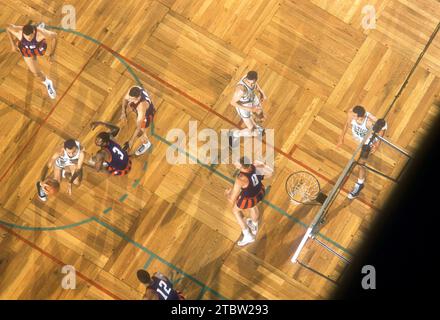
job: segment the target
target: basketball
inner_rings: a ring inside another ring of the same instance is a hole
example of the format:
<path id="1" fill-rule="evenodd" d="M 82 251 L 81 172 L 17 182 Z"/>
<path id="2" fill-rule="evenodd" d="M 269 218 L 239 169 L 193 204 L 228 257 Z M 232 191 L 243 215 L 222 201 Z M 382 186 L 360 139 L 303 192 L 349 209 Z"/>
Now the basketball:
<path id="1" fill-rule="evenodd" d="M 60 185 L 58 181 L 54 179 L 50 178 L 49 178 L 45 180 L 42 185 L 44 190 L 48 195 L 52 195 L 56 194 L 59 190 L 60 189 Z"/>

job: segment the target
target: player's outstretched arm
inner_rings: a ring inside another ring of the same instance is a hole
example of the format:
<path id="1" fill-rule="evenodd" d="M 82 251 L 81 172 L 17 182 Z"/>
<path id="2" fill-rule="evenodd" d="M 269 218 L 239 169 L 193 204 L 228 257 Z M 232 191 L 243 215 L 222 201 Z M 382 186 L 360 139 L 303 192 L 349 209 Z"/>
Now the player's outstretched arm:
<path id="1" fill-rule="evenodd" d="M 15 42 L 14 41 L 13 37 L 19 39 L 19 32 L 21 31 L 21 27 L 16 26 L 12 24 L 10 24 L 6 29 L 9 40 L 11 45 L 12 51 L 19 51 L 19 50 Z"/>
<path id="2" fill-rule="evenodd" d="M 38 30 L 43 36 L 51 41 L 50 48 L 51 46 L 51 51 L 48 56 L 50 61 L 53 62 L 54 59 L 57 46 L 57 35 L 55 32 L 40 28 L 38 28 Z"/>
<path id="3" fill-rule="evenodd" d="M 273 176 L 274 170 L 274 169 L 263 162 L 257 160 L 254 162 L 254 166 L 259 169 L 259 170 L 265 178 L 270 178 Z"/>

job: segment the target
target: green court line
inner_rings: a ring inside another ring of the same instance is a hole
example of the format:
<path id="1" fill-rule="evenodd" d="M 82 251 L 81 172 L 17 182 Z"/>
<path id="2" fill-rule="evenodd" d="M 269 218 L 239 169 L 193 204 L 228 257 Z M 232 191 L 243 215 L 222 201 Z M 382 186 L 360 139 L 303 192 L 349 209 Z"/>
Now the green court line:
<path id="1" fill-rule="evenodd" d="M 145 162 L 143 167 L 143 171 L 146 171 L 147 169 L 147 162 Z"/>
<path id="2" fill-rule="evenodd" d="M 112 210 L 112 207 L 108 207 L 110 208 L 107 208 L 104 210 L 103 211 L 104 214 L 106 214 Z"/>
<path id="3" fill-rule="evenodd" d="M 181 281 L 181 280 L 185 278 L 183 277 L 181 277 L 177 279 L 172 281 L 173 285 L 175 285 Z"/>
<path id="4" fill-rule="evenodd" d="M 207 289 L 206 286 L 202 288 L 199 294 L 196 299 L 197 300 L 201 300 L 205 293 Z"/>
<path id="5" fill-rule="evenodd" d="M 133 188 L 136 188 L 140 182 L 140 179 L 136 179 L 132 185 Z"/>
<path id="6" fill-rule="evenodd" d="M 30 227 L 20 226 L 1 221 L 0 222 L 2 224 L 26 230 L 43 230 L 41 231 L 68 229 L 94 220 L 100 224 L 129 242 L 133 244 L 140 249 L 148 253 L 175 270 L 181 273 L 192 281 L 204 288 L 203 295 L 207 289 L 217 296 L 223 299 L 227 299 L 219 293 L 212 289 L 206 286 L 202 283 L 188 274 L 187 274 L 172 264 L 161 258 L 146 248 L 136 242 L 117 229 L 94 217 L 93 217 L 77 223 L 65 226 L 57 227 Z M 151 134 L 161 141 L 176 149 L 180 152 L 182 152 L 202 166 L 231 183 L 234 183 L 234 180 L 217 171 L 212 167 L 201 162 L 195 157 L 177 147 L 176 146 L 160 136 L 154 133 L 154 121 L 151 126 Z M 294 221 L 307 229 L 307 225 L 298 219 L 289 215 L 289 214 L 280 208 L 264 199 L 263 202 L 281 214 Z M 98 45 L 102 45 L 102 43 L 86 35 L 76 31 L 59 27 L 46 26 L 49 29 L 54 29 L 76 34 L 93 42 Z M 142 86 L 141 82 L 127 62 L 112 52 L 109 52 L 122 63 L 140 86 Z M 317 235 L 325 239 L 347 253 L 351 253 L 348 250 L 329 238 L 319 233 Z M 123 202 L 128 195 L 126 194 L 121 197 L 120 201 Z M 0 29 L 0 33 L 5 31 L 5 29 Z"/>
<path id="7" fill-rule="evenodd" d="M 267 187 L 266 190 L 264 197 L 265 198 L 267 198 L 271 190 L 272 185 L 271 187 L 271 185 Z"/>
<path id="8" fill-rule="evenodd" d="M 144 264 L 143 269 L 146 270 L 154 259 L 154 257 L 155 256 L 151 255 L 150 256 L 146 263 Z"/>
<path id="9" fill-rule="evenodd" d="M 94 220 L 94 218 L 89 218 L 79 222 L 67 225 L 54 227 L 42 227 L 28 226 L 24 226 L 6 222 L 1 220 L 0 219 L 0 224 L 7 226 L 11 228 L 24 230 L 39 231 L 51 231 L 62 230 L 71 228 L 79 226 L 90 222 Z"/>
<path id="10" fill-rule="evenodd" d="M 201 287 L 205 287 L 206 285 L 173 264 L 167 261 L 147 248 L 135 241 L 129 237 L 123 232 L 117 228 L 108 224 L 100 219 L 94 217 L 93 220 L 95 220 L 97 223 L 111 231 L 123 239 L 132 244 L 139 249 L 147 253 L 151 256 L 158 260 L 162 263 L 173 269 Z M 211 288 L 207 287 L 209 290 L 219 297 L 221 297 L 227 301 L 229 299 L 225 297 Z"/>
<path id="11" fill-rule="evenodd" d="M 121 196 L 119 200 L 121 202 L 125 201 L 128 196 L 128 194 L 125 194 Z"/>
<path id="12" fill-rule="evenodd" d="M 212 172 L 233 184 L 234 180 L 228 177 L 214 169 L 209 165 L 207 165 L 199 161 L 198 159 L 179 147 L 178 147 L 167 140 L 156 134 L 153 134 L 156 138 L 189 157 L 190 158 L 195 161 L 200 165 L 206 168 Z M 303 222 L 297 218 L 288 214 L 287 212 L 277 206 L 266 200 L 261 201 L 279 213 L 284 216 L 307 229 L 308 225 Z M 333 240 L 319 233 L 317 235 L 336 246 L 343 251 L 351 255 L 351 253 L 344 247 Z"/>

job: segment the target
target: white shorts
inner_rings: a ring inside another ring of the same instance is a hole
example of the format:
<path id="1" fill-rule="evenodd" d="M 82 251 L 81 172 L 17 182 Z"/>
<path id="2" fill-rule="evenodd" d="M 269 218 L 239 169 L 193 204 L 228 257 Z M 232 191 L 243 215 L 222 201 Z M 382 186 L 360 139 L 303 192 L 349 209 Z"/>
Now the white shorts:
<path id="1" fill-rule="evenodd" d="M 55 161 L 56 168 L 57 167 L 61 169 L 65 169 L 63 168 L 70 166 L 77 165 L 77 161 L 76 163 L 69 161 L 66 162 L 66 161 L 60 158 L 57 158 Z"/>
<path id="2" fill-rule="evenodd" d="M 251 112 L 247 110 L 246 110 L 236 107 L 237 112 L 242 119 L 246 119 L 251 117 Z"/>

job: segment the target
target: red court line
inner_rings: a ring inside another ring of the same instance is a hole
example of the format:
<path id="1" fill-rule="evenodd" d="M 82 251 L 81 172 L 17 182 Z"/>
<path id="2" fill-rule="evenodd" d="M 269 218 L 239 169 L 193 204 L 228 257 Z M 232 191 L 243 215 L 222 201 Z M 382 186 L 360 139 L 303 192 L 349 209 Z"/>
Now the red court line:
<path id="1" fill-rule="evenodd" d="M 23 153 L 23 152 L 29 145 L 36 136 L 39 131 L 53 113 L 60 102 L 65 96 L 70 89 L 88 64 L 94 56 L 100 47 L 101 46 L 98 46 L 94 53 L 93 53 L 84 65 L 80 70 L 79 72 L 63 94 L 59 99 L 54 105 L 46 116 L 41 122 L 35 132 L 31 137 L 26 143 L 6 170 L 0 178 L 0 183 L 16 163 Z"/>
<path id="2" fill-rule="evenodd" d="M 145 68 L 126 57 L 120 54 L 109 47 L 103 44 L 100 45 L 107 50 L 125 60 L 125 61 L 144 73 L 155 79 L 159 82 L 168 87 L 209 112 L 217 116 L 235 127 L 241 128 L 241 120 L 238 126 L 232 121 L 203 103 L 192 97 L 185 92 L 150 72 Z M 273 147 L 273 149 L 291 161 L 299 165 L 318 176 L 322 179 L 334 185 L 335 183 L 328 178 L 318 172 L 300 161 L 296 159 L 291 156 L 296 149 L 297 146 L 295 144 L 289 154 L 274 146 L 267 144 L 263 139 L 263 143 L 267 146 Z M 360 201 L 367 206 L 376 210 L 380 210 L 366 201 L 360 198 L 356 199 Z M 343 188 L 342 191 L 349 194 L 349 191 Z"/>
<path id="3" fill-rule="evenodd" d="M 32 248 L 38 251 L 43 255 L 49 258 L 56 263 L 61 266 L 63 266 L 67 265 L 67 264 L 58 259 L 46 251 L 42 249 L 36 245 L 32 242 L 24 238 L 18 234 L 11 230 L 1 225 L 0 224 L 0 228 L 1 228 L 8 232 L 8 233 L 13 235 L 23 242 L 30 246 Z M 75 271 L 76 275 L 77 275 L 84 280 L 104 293 L 116 300 L 122 300 L 122 299 L 97 283 L 84 275 L 80 272 L 79 271 Z"/>

